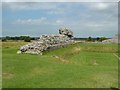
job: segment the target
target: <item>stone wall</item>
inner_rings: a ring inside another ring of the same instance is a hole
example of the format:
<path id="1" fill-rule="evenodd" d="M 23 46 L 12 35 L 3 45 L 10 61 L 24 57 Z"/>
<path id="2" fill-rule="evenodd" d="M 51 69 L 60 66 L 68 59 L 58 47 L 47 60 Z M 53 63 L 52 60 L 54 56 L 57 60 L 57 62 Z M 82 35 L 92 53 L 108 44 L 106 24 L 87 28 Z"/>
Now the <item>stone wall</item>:
<path id="1" fill-rule="evenodd" d="M 41 36 L 38 40 L 28 44 L 21 47 L 20 46 L 20 50 L 17 52 L 21 53 L 25 53 L 36 54 L 41 54 L 41 56 L 43 52 L 49 50 L 57 49 L 62 47 L 66 47 L 68 45 L 75 43 L 75 41 L 71 39 L 73 36 L 73 32 L 70 30 L 66 28 L 62 28 L 64 29 L 59 29 L 59 35 L 41 35 Z"/>

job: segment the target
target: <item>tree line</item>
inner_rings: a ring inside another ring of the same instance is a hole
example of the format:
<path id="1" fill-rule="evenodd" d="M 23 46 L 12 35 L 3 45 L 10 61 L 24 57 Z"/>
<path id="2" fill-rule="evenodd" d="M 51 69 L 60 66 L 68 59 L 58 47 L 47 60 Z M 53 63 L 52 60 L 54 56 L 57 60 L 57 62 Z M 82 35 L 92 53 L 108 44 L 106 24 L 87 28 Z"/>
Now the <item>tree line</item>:
<path id="1" fill-rule="evenodd" d="M 2 37 L 2 41 L 4 42 L 8 40 L 24 40 L 26 42 L 31 42 L 29 41 L 34 40 L 38 39 L 38 37 L 34 37 L 26 36 L 17 36 L 13 37 L 7 36 L 6 37 Z"/>
<path id="2" fill-rule="evenodd" d="M 109 38 L 103 37 L 99 37 L 95 38 L 89 37 L 88 36 L 87 41 L 94 41 L 92 42 L 97 41 L 102 42 L 103 40 L 107 40 Z"/>
<path id="3" fill-rule="evenodd" d="M 36 37 L 24 36 L 17 36 L 13 37 L 7 36 L 5 37 L 3 37 L 1 38 L 3 42 L 7 41 L 8 40 L 16 40 L 14 41 L 19 40 L 24 40 L 24 42 L 30 42 L 32 40 L 36 40 L 40 37 Z M 105 37 L 101 37 L 93 38 L 90 36 L 87 38 L 74 38 L 74 40 L 84 40 L 88 42 L 92 42 L 97 41 L 102 42 L 104 40 L 109 39 Z"/>
<path id="4" fill-rule="evenodd" d="M 106 40 L 110 38 L 102 37 L 98 37 L 94 38 L 90 36 L 87 38 L 74 38 L 74 40 L 84 40 L 88 42 L 96 42 L 94 41 L 103 42 L 101 41 Z"/>

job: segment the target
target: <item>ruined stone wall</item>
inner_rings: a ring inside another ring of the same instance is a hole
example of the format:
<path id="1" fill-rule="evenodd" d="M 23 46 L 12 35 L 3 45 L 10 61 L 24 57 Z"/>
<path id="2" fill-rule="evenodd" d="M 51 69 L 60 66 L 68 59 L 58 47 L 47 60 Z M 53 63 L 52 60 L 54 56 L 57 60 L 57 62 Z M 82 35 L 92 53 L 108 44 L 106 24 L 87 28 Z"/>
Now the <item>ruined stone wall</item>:
<path id="1" fill-rule="evenodd" d="M 75 43 L 73 42 L 75 41 L 70 38 L 73 37 L 73 32 L 65 28 L 63 29 L 59 29 L 59 35 L 41 35 L 41 36 L 38 40 L 23 46 L 20 48 L 19 53 L 24 53 L 37 54 L 41 54 L 41 56 L 43 52 L 49 50 L 57 49 L 63 47 L 67 47 L 65 46 Z"/>

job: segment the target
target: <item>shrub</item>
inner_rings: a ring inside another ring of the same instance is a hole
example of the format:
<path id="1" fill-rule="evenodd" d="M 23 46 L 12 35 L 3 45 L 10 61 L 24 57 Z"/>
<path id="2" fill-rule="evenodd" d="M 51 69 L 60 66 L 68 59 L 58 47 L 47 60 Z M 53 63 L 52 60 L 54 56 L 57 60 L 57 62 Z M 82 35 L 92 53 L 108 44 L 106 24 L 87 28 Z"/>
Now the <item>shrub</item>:
<path id="1" fill-rule="evenodd" d="M 90 42 L 94 42 L 94 39 L 92 37 L 88 37 L 87 40 L 88 41 Z"/>
<path id="2" fill-rule="evenodd" d="M 101 41 L 108 39 L 106 37 L 102 37 L 98 40 L 100 41 L 103 42 Z"/>
<path id="3" fill-rule="evenodd" d="M 24 42 L 30 42 L 31 40 L 32 39 L 28 36 L 26 36 L 24 40 Z"/>
<path id="4" fill-rule="evenodd" d="M 6 42 L 8 40 L 6 38 L 2 38 L 2 42 Z"/>

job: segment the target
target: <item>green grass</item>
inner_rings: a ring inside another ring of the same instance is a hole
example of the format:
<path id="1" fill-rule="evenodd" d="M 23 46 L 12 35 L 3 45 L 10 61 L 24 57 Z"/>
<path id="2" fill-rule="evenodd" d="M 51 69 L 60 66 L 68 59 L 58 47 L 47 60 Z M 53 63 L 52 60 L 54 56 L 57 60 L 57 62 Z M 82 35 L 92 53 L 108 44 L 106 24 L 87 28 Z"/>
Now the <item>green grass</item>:
<path id="1" fill-rule="evenodd" d="M 22 54 L 16 54 L 17 51 L 20 46 L 26 44 L 25 42 L 4 42 L 3 44 L 3 48 L 2 52 L 3 56 L 2 55 L 3 69 L 3 88 L 31 88 L 103 88 L 118 87 L 118 64 L 117 57 L 113 54 L 115 53 L 116 55 L 117 51 L 117 45 L 115 44 L 79 44 L 71 45 L 65 48 L 60 48 L 60 49 L 47 52 L 45 52 L 43 56 L 38 55 Z M 55 56 L 59 57 L 57 58 L 53 57 Z"/>
<path id="2" fill-rule="evenodd" d="M 0 90 L 2 87 L 2 54 L 0 49 Z"/>

